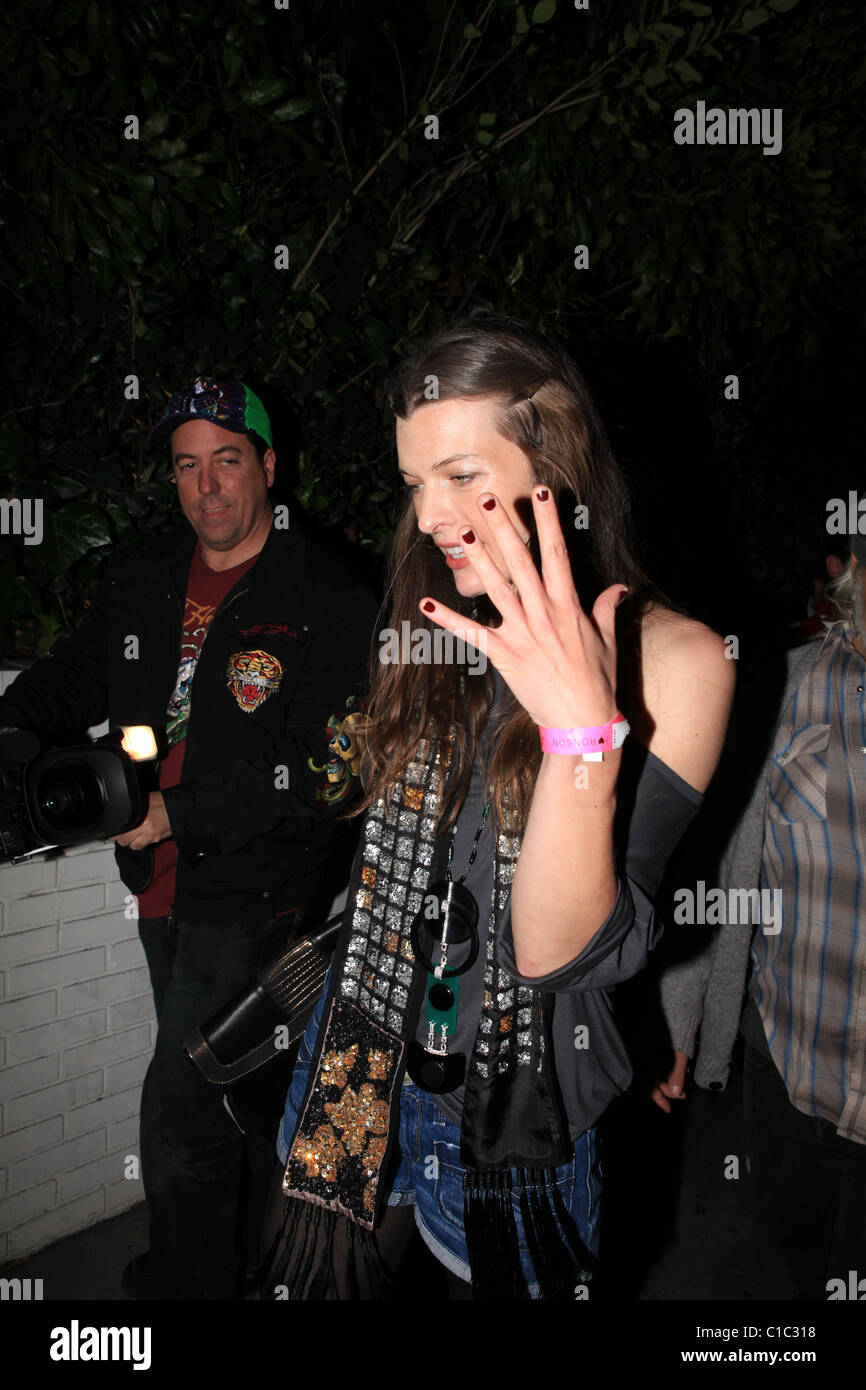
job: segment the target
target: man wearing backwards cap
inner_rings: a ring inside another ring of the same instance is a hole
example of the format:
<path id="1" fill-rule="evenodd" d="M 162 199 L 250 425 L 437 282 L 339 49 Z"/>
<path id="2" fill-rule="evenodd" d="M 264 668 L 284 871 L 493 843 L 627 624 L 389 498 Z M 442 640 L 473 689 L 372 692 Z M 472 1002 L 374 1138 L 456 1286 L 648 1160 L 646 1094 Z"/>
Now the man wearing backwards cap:
<path id="1" fill-rule="evenodd" d="M 271 425 L 261 400 L 244 383 L 200 378 L 170 398 L 165 415 L 151 432 L 150 442 L 168 444 L 184 525 L 116 558 L 81 628 L 16 680 L 0 703 L 0 724 L 66 734 L 100 723 L 165 725 L 169 749 L 142 823 L 115 839 L 122 880 L 138 896 L 139 930 L 150 970 L 158 1022 L 157 1042 L 141 1095 L 141 1158 L 150 1223 L 150 1252 L 127 1267 L 123 1285 L 132 1298 L 225 1299 L 239 1295 L 243 1276 L 236 1253 L 244 1145 L 214 1088 L 207 1086 L 183 1053 L 183 1037 L 252 981 L 259 969 L 282 950 L 321 879 L 336 825 L 355 789 L 347 764 L 342 781 L 328 781 L 328 718 L 345 716 L 347 700 L 365 692 L 376 606 L 369 592 L 337 557 L 324 550 L 295 523 L 281 527 L 268 498 L 276 467 Z"/>
<path id="2" fill-rule="evenodd" d="M 749 709 L 732 723 L 716 796 L 717 825 L 709 805 L 708 840 L 724 847 L 717 879 L 729 904 L 732 890 L 758 889 L 782 910 L 746 922 L 738 912 L 717 930 L 695 925 L 684 929 L 692 940 L 685 959 L 667 964 L 662 979 L 662 1001 L 678 1063 L 653 1094 L 663 1110 L 681 1096 L 688 1055 L 695 1057 L 695 1082 L 717 1090 L 726 1085 L 738 1023 L 746 1041 L 743 1082 L 747 1144 L 756 1199 L 773 1243 L 787 1261 L 799 1299 L 862 1298 L 866 1271 L 866 534 L 853 533 L 850 565 L 832 593 L 842 617 L 823 634 L 786 654 L 782 680 L 768 699 L 769 681 L 758 684 Z M 751 970 L 746 1007 L 740 1014 L 750 956 Z M 694 954 L 695 932 L 705 941 Z M 729 806 L 746 807 L 732 819 Z"/>

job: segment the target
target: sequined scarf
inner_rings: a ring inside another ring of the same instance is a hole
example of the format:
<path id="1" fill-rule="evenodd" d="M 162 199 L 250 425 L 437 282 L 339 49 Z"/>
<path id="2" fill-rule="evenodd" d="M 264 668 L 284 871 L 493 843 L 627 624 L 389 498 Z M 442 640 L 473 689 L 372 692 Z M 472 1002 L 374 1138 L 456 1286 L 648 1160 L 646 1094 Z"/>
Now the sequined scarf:
<path id="1" fill-rule="evenodd" d="M 286 1195 L 350 1218 L 362 1243 L 373 1230 L 386 1196 L 381 1182 L 398 1126 L 400 1088 L 424 993 L 425 971 L 415 962 L 410 939 L 411 925 L 423 906 L 426 886 L 442 875 L 448 837 L 434 832 L 450 764 L 450 743 L 423 738 L 400 784 L 368 811 L 356 859 L 317 1046 L 283 1180 Z M 482 1011 L 467 1075 L 461 1132 L 461 1161 L 466 1167 L 464 1219 L 476 1294 L 493 1297 L 527 1297 L 519 1265 L 509 1169 L 524 1172 L 518 1196 L 537 1275 L 549 1297 L 572 1297 L 576 1268 L 584 1278 L 590 1260 L 550 1178 L 550 1170 L 570 1159 L 573 1150 L 551 1062 L 549 995 L 519 985 L 499 967 L 494 954 L 494 926 L 507 901 L 520 849 L 520 837 L 497 832 L 487 938 Z M 513 1250 L 511 1263 L 502 1259 L 503 1248 Z M 563 1231 L 568 1249 L 561 1252 Z"/>

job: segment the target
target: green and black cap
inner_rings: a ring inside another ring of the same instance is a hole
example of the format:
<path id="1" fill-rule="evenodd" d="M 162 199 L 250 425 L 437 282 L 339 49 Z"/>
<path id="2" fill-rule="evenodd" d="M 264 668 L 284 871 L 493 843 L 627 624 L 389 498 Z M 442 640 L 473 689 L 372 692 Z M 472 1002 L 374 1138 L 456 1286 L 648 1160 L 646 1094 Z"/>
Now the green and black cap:
<path id="1" fill-rule="evenodd" d="M 170 397 L 165 415 L 151 430 L 148 437 L 149 444 L 167 441 L 174 429 L 185 422 L 197 419 L 205 419 L 220 427 L 239 434 L 257 434 L 270 447 L 274 447 L 270 420 L 263 404 L 257 395 L 242 382 L 197 377 L 191 385 L 176 392 Z"/>

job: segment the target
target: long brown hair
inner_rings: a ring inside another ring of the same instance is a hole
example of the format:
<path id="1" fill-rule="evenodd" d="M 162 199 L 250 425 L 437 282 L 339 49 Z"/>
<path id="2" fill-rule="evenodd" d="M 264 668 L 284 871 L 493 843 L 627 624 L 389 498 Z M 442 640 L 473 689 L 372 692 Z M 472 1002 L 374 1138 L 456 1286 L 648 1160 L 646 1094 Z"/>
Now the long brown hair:
<path id="1" fill-rule="evenodd" d="M 539 331 L 516 320 L 486 317 L 458 320 L 413 346 L 386 387 L 385 398 L 394 415 L 405 420 L 435 399 L 488 398 L 498 402 L 497 432 L 525 452 L 537 481 L 553 490 L 581 605 L 588 614 L 599 592 L 617 580 L 629 585 L 629 594 L 617 611 L 619 705 L 628 718 L 638 696 L 640 619 L 650 603 L 668 600 L 651 583 L 635 556 L 627 490 L 585 381 L 571 357 Z M 365 798 L 354 813 L 362 811 L 402 779 L 422 737 L 454 735 L 449 792 L 440 806 L 438 828 L 450 825 L 467 793 L 479 738 L 487 722 L 495 691 L 492 667 L 481 676 L 454 662 L 423 665 L 404 663 L 377 663 L 368 703 L 368 749 L 364 765 Z M 486 595 L 468 599 L 458 594 L 431 536 L 420 534 L 410 492 L 391 545 L 386 595 L 387 625 L 398 632 L 429 628 L 431 647 L 437 626 L 419 610 L 419 598 L 427 594 L 478 623 L 496 628 L 502 620 Z M 504 716 L 492 735 L 488 775 L 498 825 L 513 832 L 524 828 L 542 756 L 536 724 L 506 687 Z M 525 517 L 531 531 L 530 552 L 540 573 L 537 533 L 530 512 Z M 588 529 L 576 529 L 576 505 L 588 507 Z"/>

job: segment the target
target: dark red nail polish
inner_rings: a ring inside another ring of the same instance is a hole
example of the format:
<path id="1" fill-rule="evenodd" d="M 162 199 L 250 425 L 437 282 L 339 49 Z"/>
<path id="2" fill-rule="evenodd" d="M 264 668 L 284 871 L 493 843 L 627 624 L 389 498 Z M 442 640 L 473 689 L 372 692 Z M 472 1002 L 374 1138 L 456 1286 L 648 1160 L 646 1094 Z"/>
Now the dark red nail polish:
<path id="1" fill-rule="evenodd" d="M 495 506 L 495 499 L 489 498 L 482 502 L 483 508 L 487 510 L 492 510 Z"/>
<path id="2" fill-rule="evenodd" d="M 435 610 L 435 603 L 429 600 L 423 602 L 421 606 L 424 611 L 431 613 Z"/>
<path id="3" fill-rule="evenodd" d="M 537 499 L 543 502 L 548 500 L 549 493 L 548 488 L 540 488 L 537 492 Z"/>
<path id="4" fill-rule="evenodd" d="M 461 534 L 461 539 L 464 543 L 473 544 L 476 538 L 474 532 L 470 529 Z"/>

